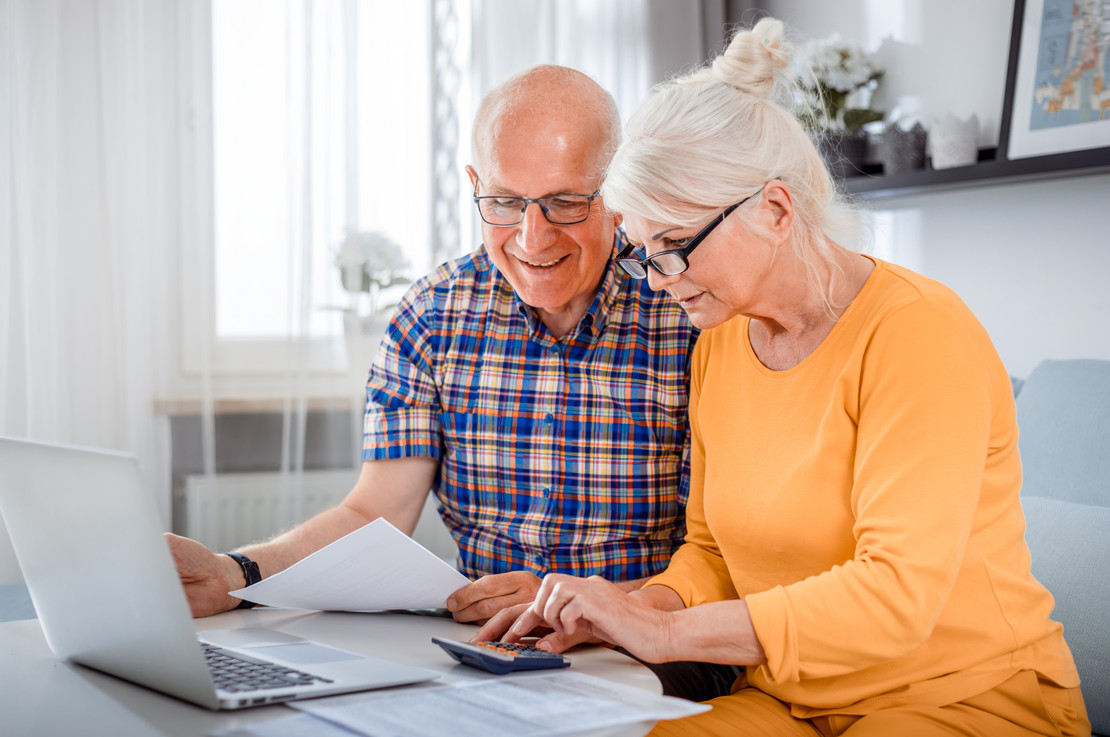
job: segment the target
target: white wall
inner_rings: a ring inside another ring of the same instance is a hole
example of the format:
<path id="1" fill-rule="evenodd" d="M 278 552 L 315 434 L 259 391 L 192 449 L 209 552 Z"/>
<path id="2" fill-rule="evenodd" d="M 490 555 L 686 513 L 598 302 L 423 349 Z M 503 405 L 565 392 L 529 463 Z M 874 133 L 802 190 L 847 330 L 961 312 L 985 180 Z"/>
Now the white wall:
<path id="1" fill-rule="evenodd" d="M 795 40 L 826 37 L 835 33 L 873 53 L 886 70 L 873 98 L 873 107 L 891 112 L 900 101 L 915 101 L 925 122 L 949 112 L 964 118 L 974 112 L 980 120 L 980 146 L 994 146 L 997 142 L 1009 48 L 1013 0 L 835 0 L 765 0 L 760 4 L 799 35 Z"/>
<path id="2" fill-rule="evenodd" d="M 1010 374 L 1025 377 L 1043 358 L 1110 358 L 1110 331 L 1105 322 L 1110 313 L 1110 238 L 1107 234 L 1110 174 L 1024 183 L 973 187 L 868 203 L 877 216 L 875 253 L 946 283 L 960 294 L 988 329 Z M 836 32 L 873 50 L 888 31 L 896 35 L 878 51 L 888 68 L 875 99 L 876 106 L 890 108 L 892 100 L 908 95 L 917 96 L 926 122 L 949 111 L 961 116 L 976 112 L 981 123 L 980 145 L 997 145 L 1008 52 L 1013 1 L 1007 0 L 841 0 L 770 0 L 763 5 L 805 37 L 824 37 Z"/>
<path id="3" fill-rule="evenodd" d="M 1105 322 L 1110 313 L 1110 243 L 1106 223 L 1110 194 L 1110 174 L 1037 182 L 964 189 L 872 203 L 876 210 L 876 254 L 936 279 L 953 288 L 972 309 L 989 332 L 1010 374 L 1025 377 L 1043 358 L 1110 358 L 1110 331 Z"/>

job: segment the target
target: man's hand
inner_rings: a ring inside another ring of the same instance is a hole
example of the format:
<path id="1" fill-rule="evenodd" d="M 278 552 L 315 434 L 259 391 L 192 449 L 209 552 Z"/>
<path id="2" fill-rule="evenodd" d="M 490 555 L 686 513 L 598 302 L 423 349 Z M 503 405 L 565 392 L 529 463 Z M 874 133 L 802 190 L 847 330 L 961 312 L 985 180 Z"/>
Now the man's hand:
<path id="1" fill-rule="evenodd" d="M 179 574 L 193 617 L 205 617 L 235 608 L 241 600 L 228 595 L 228 591 L 245 586 L 242 572 L 237 563 L 229 557 L 214 554 L 199 542 L 169 533 L 164 533 Z"/>
<path id="2" fill-rule="evenodd" d="M 456 621 L 484 624 L 504 609 L 520 604 L 531 603 L 541 585 L 541 579 L 528 571 L 516 571 L 507 573 L 487 575 L 451 594 L 447 601 L 447 607 Z"/>

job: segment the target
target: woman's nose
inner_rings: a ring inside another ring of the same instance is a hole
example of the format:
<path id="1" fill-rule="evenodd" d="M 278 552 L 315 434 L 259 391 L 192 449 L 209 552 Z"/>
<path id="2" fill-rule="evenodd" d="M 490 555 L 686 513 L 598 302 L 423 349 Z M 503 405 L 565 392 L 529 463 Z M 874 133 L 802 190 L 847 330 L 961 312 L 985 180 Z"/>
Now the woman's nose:
<path id="1" fill-rule="evenodd" d="M 674 275 L 670 276 L 662 274 L 650 266 L 646 266 L 647 278 L 650 287 L 655 291 L 660 291 L 679 280 L 682 275 Z"/>

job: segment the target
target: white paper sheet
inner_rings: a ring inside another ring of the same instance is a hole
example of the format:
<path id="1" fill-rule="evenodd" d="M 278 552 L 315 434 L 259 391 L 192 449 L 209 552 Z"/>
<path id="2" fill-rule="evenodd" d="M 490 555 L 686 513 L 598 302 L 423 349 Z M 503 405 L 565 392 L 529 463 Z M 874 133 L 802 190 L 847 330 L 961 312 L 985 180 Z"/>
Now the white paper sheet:
<path id="1" fill-rule="evenodd" d="M 447 596 L 471 581 L 383 518 L 379 518 L 307 557 L 289 568 L 248 587 L 230 592 L 234 596 L 265 605 L 292 608 L 345 611 L 440 608 L 445 606 Z"/>
<path id="2" fill-rule="evenodd" d="M 291 707 L 369 737 L 383 737 L 400 734 L 413 737 L 440 737 L 448 733 L 455 737 L 559 737 L 638 723 L 678 718 L 708 711 L 711 706 L 661 695 L 580 673 L 548 671 L 441 686 L 385 690 L 289 703 Z"/>
<path id="3" fill-rule="evenodd" d="M 298 713 L 288 716 L 279 717 L 265 721 L 253 722 L 220 729 L 206 733 L 210 737 L 352 737 L 352 733 L 341 726 L 329 723 L 305 713 Z"/>

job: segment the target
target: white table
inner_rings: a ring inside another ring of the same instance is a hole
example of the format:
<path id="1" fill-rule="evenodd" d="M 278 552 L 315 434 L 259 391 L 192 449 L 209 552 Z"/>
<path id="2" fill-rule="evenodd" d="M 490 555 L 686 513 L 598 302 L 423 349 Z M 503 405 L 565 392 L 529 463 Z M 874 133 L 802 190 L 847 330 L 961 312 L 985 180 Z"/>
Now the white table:
<path id="1" fill-rule="evenodd" d="M 115 737 L 200 737 L 210 730 L 289 715 L 292 711 L 282 704 L 230 712 L 213 712 L 79 665 L 60 661 L 47 645 L 37 619 L 0 623 L 0 735 L 7 737 L 56 737 L 108 735 Z M 435 635 L 467 641 L 477 629 L 442 617 L 397 613 L 337 613 L 260 608 L 226 613 L 195 621 L 198 630 L 254 626 L 266 626 L 336 646 L 443 672 L 443 682 L 496 677 L 455 662 L 429 639 Z M 570 652 L 574 670 L 660 694 L 660 684 L 652 672 L 634 660 L 603 647 L 588 647 Z M 608 736 L 635 737 L 647 733 L 650 723 L 601 733 Z"/>

